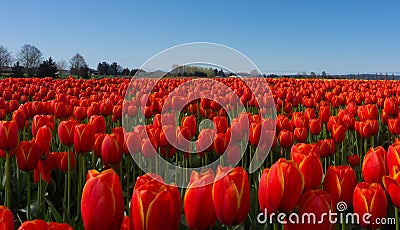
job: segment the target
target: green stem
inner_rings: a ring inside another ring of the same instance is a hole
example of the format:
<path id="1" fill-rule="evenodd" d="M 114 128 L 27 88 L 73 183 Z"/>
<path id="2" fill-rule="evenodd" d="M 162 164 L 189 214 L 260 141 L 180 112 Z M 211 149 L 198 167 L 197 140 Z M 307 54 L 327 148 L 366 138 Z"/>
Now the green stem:
<path id="1" fill-rule="evenodd" d="M 399 208 L 395 207 L 395 212 L 396 226 L 396 230 L 399 230 L 400 226 L 399 219 L 399 214 L 398 209 Z"/>
<path id="2" fill-rule="evenodd" d="M 275 222 L 274 224 L 273 222 L 273 229 L 276 230 L 280 230 L 280 224 Z"/>
<path id="3" fill-rule="evenodd" d="M 5 199 L 5 203 L 7 208 L 11 209 L 10 185 L 10 152 L 8 151 L 6 151 L 6 176 Z"/>
<path id="4" fill-rule="evenodd" d="M 31 196 L 31 188 L 30 190 L 31 185 L 30 176 L 30 172 L 27 172 L 26 176 L 27 190 L 27 220 L 30 220 L 31 216 L 30 210 Z"/>
<path id="5" fill-rule="evenodd" d="M 70 151 L 70 147 L 69 145 L 68 152 L 68 164 L 67 181 L 67 205 L 66 216 L 68 221 L 69 221 L 70 215 L 70 210 L 71 192 L 71 161 L 70 156 L 71 152 Z"/>
<path id="6" fill-rule="evenodd" d="M 128 157 L 126 157 L 127 163 L 127 168 L 126 172 L 127 176 L 126 187 L 126 204 L 130 203 L 129 202 L 129 196 L 130 198 L 129 192 L 130 176 L 130 168 L 131 170 L 130 161 L 130 156 Z"/>
<path id="7" fill-rule="evenodd" d="M 65 205 L 68 202 L 67 201 L 67 194 L 68 186 L 67 188 L 68 184 L 67 186 L 68 177 L 66 173 L 64 176 L 65 180 L 64 178 L 64 197 L 63 201 Z M 67 214 L 67 210 L 65 210 L 65 212 L 63 214 L 63 221 L 66 222 Z M 64 206 L 65 209 L 67 205 Z"/>

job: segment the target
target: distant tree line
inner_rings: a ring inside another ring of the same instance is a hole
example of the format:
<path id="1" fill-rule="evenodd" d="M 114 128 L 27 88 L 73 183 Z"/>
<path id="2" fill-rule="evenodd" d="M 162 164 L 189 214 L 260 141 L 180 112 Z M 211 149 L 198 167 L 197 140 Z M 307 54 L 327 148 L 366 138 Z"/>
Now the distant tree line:
<path id="1" fill-rule="evenodd" d="M 96 70 L 91 70 L 87 64 L 84 57 L 78 53 L 73 56 L 69 61 L 69 67 L 65 60 L 61 60 L 56 63 L 51 56 L 45 60 L 41 51 L 34 45 L 24 44 L 14 58 L 5 46 L 0 46 L 0 76 L 5 73 L 9 74 L 13 77 L 57 77 L 68 73 L 83 78 L 88 78 L 90 74 L 109 75 L 113 75 L 134 76 L 138 69 L 123 68 L 115 62 L 109 64 L 106 62 L 99 63 Z"/>

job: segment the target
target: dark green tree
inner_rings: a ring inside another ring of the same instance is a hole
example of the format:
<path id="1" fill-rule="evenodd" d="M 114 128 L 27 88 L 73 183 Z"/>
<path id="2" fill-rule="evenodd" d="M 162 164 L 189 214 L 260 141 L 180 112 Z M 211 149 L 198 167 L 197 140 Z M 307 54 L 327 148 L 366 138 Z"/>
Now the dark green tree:
<path id="1" fill-rule="evenodd" d="M 39 65 L 38 76 L 41 77 L 56 77 L 58 70 L 56 63 L 53 61 L 51 57 L 47 60 L 43 61 L 43 63 Z"/>

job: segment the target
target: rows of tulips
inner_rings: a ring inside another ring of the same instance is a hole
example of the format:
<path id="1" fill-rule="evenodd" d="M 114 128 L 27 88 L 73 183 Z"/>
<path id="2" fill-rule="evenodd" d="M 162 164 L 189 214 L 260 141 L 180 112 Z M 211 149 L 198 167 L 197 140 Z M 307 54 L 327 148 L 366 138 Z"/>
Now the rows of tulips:
<path id="1" fill-rule="evenodd" d="M 175 89 L 192 79 L 169 78 L 159 81 L 149 94 L 143 95 L 151 80 L 142 79 L 134 84 L 142 92 L 129 93 L 130 79 L 79 80 L 75 79 L 55 80 L 47 79 L 0 79 L 0 179 L 0 203 L 0 227 L 7 229 L 174 229 L 182 228 L 199 229 L 219 228 L 330 229 L 372 228 L 399 229 L 399 222 L 386 225 L 373 223 L 377 218 L 394 217 L 398 220 L 398 209 L 400 205 L 400 142 L 396 139 L 400 134 L 400 88 L 396 81 L 387 81 L 256 79 L 253 86 L 265 80 L 271 89 L 258 87 L 254 93 L 240 78 L 213 79 L 229 87 L 225 90 L 206 83 L 199 92 L 189 92 L 184 88 L 169 100 Z M 348 207 L 344 212 L 371 213 L 370 224 L 360 220 L 360 224 L 330 223 L 327 215 L 322 225 L 312 224 L 280 224 L 274 215 L 264 226 L 256 222 L 259 212 L 278 213 L 314 213 L 319 216 L 330 211 L 335 213 L 338 202 L 344 202 Z M 177 173 L 170 175 L 151 161 L 157 155 L 174 165 L 185 167 L 200 167 L 226 157 L 215 171 L 209 169 L 199 172 L 186 172 L 186 180 L 177 180 Z M 258 170 L 253 173 L 247 171 L 253 157 L 263 162 Z M 219 103 L 205 98 L 195 99 L 205 88 Z M 215 127 L 198 128 L 204 119 L 211 119 Z M 237 96 L 247 112 L 239 110 L 233 94 Z M 269 117 L 272 110 L 277 112 L 276 118 Z M 174 183 L 165 183 L 172 175 Z M 124 118 L 130 128 L 122 126 Z M 190 146 L 185 140 L 195 141 Z M 183 111 L 173 111 L 183 106 Z M 149 170 L 142 171 L 144 164 Z"/>

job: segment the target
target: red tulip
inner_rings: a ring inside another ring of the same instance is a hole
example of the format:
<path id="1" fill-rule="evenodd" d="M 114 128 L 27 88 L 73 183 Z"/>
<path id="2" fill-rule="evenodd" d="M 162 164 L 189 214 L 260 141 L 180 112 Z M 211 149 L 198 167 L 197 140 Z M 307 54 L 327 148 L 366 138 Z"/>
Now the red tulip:
<path id="1" fill-rule="evenodd" d="M 299 203 L 299 207 L 298 214 L 301 218 L 311 213 L 315 215 L 318 220 L 312 224 L 312 221 L 298 225 L 297 227 L 301 229 L 314 230 L 318 230 L 322 229 L 327 230 L 333 230 L 335 226 L 334 224 L 330 222 L 330 218 L 328 213 L 336 213 L 336 208 L 333 201 L 332 196 L 323 190 L 318 189 L 316 190 L 308 190 L 301 196 Z"/>
<path id="2" fill-rule="evenodd" d="M 315 135 L 319 135 L 322 129 L 322 124 L 321 120 L 317 119 L 312 119 L 310 120 L 309 121 L 309 129 L 311 133 L 311 134 Z"/>
<path id="3" fill-rule="evenodd" d="M 41 156 L 41 157 L 38 162 L 38 164 L 34 171 L 34 182 L 36 183 L 38 182 L 40 177 L 45 181 L 50 184 L 51 182 L 51 171 L 59 167 L 60 160 L 59 157 L 58 153 L 49 153 L 45 156 Z"/>
<path id="4" fill-rule="evenodd" d="M 68 172 L 68 153 L 70 157 L 70 170 L 73 170 L 75 166 L 76 161 L 75 156 L 76 155 L 72 152 L 60 152 L 59 154 L 60 160 L 60 164 L 59 166 L 61 171 L 65 173 L 66 172 Z"/>
<path id="5" fill-rule="evenodd" d="M 243 222 L 246 218 L 249 212 L 250 208 L 250 187 L 247 174 L 245 170 L 241 167 L 237 167 L 233 169 L 227 167 L 223 168 L 219 166 L 216 173 L 216 178 L 213 187 L 213 201 L 216 212 L 217 218 L 219 222 L 225 225 L 230 226 L 237 225 Z"/>
<path id="6" fill-rule="evenodd" d="M 203 152 L 207 152 L 211 151 L 214 146 L 213 145 L 214 138 L 214 134 L 213 130 L 209 129 L 202 129 L 199 134 L 198 139 L 196 142 L 196 149 L 198 153 Z"/>
<path id="7" fill-rule="evenodd" d="M 319 140 L 317 144 L 318 148 L 318 151 L 316 152 L 319 152 L 321 158 L 324 158 L 332 155 L 335 154 L 336 150 L 336 144 L 334 140 L 332 139 L 325 139 L 323 140 Z"/>
<path id="8" fill-rule="evenodd" d="M 258 145 L 260 139 L 261 131 L 261 127 L 262 129 L 261 123 L 258 123 L 252 122 L 250 126 L 250 131 L 249 140 L 250 144 L 254 145 Z"/>
<path id="9" fill-rule="evenodd" d="M 356 185 L 356 175 L 354 170 L 349 166 L 329 166 L 325 176 L 323 186 L 325 191 L 332 195 L 335 204 L 341 201 L 345 202 L 347 205 L 351 205 L 352 201 L 352 196 L 354 189 Z"/>
<path id="10" fill-rule="evenodd" d="M 94 128 L 92 125 L 88 124 L 80 124 L 75 126 L 74 135 L 74 149 L 76 153 L 86 153 L 90 152 L 93 148 L 95 140 L 95 135 Z"/>
<path id="11" fill-rule="evenodd" d="M 124 198 L 122 193 L 122 189 L 118 175 L 111 168 L 100 173 L 95 170 L 90 170 L 87 176 L 87 180 L 82 192 L 81 209 L 82 217 L 85 229 L 89 230 L 94 229 L 109 229 L 120 230 L 124 216 Z"/>
<path id="12" fill-rule="evenodd" d="M 68 117 L 68 113 L 67 106 L 66 107 L 65 103 L 61 102 L 58 102 L 54 104 L 54 109 L 53 111 L 56 118 L 62 119 Z"/>
<path id="13" fill-rule="evenodd" d="M 17 123 L 14 121 L 0 121 L 0 149 L 8 151 L 16 148 L 19 142 L 18 129 Z"/>
<path id="14" fill-rule="evenodd" d="M 0 229 L 9 230 L 13 230 L 14 228 L 14 220 L 12 212 L 6 206 L 0 205 Z"/>
<path id="15" fill-rule="evenodd" d="M 400 208 L 400 168 L 399 166 L 395 166 L 392 171 L 391 170 L 390 176 L 384 176 L 383 179 L 383 183 L 386 189 L 386 190 L 390 197 L 395 207 Z"/>
<path id="16" fill-rule="evenodd" d="M 289 118 L 284 115 L 278 115 L 276 119 L 277 126 L 276 127 L 276 132 L 278 133 L 282 130 L 287 130 L 291 131 L 293 129 L 291 124 L 290 123 Z"/>
<path id="17" fill-rule="evenodd" d="M 65 121 L 61 121 L 58 127 L 58 136 L 62 144 L 66 146 L 70 146 L 70 145 L 74 144 L 74 133 L 75 125 L 76 125 L 75 121 L 71 119 L 72 120 Z"/>
<path id="18" fill-rule="evenodd" d="M 356 185 L 353 195 L 353 201 L 354 213 L 357 213 L 360 217 L 360 225 L 365 228 L 370 228 L 375 229 L 380 227 L 380 224 L 376 224 L 378 218 L 382 219 L 383 218 L 387 217 L 387 209 L 388 205 L 386 195 L 381 185 L 377 183 L 370 183 L 362 182 Z M 365 221 L 362 217 L 366 215 L 368 213 L 370 218 L 365 219 L 371 223 Z"/>
<path id="19" fill-rule="evenodd" d="M 386 175 L 388 175 L 388 171 L 386 163 L 386 154 L 387 154 L 385 150 L 382 146 L 378 146 L 380 147 L 371 148 L 366 154 L 363 161 L 362 168 L 362 174 L 365 182 L 370 183 L 382 183 L 382 177 Z"/>
<path id="20" fill-rule="evenodd" d="M 351 167 L 353 167 L 353 168 L 358 166 L 360 161 L 360 157 L 356 154 L 352 154 L 354 155 L 349 155 L 347 158 L 347 160 Z"/>
<path id="21" fill-rule="evenodd" d="M 294 161 L 289 161 L 283 158 L 282 158 L 272 165 L 271 169 L 265 169 L 261 175 L 258 196 L 260 204 L 260 208 L 263 212 L 267 210 L 274 213 L 279 212 L 284 212 L 289 213 L 294 209 L 302 193 L 304 186 L 304 178 L 297 165 Z"/>
<path id="22" fill-rule="evenodd" d="M 101 149 L 103 141 L 106 135 L 105 133 L 98 133 L 100 134 L 95 134 L 95 141 L 93 147 L 93 151 L 96 157 L 101 158 Z M 139 140 L 140 142 L 140 139 Z"/>
<path id="23" fill-rule="evenodd" d="M 299 168 L 302 173 L 304 177 L 304 183 L 305 181 L 304 189 L 316 189 L 320 187 L 321 182 L 323 174 L 323 170 L 322 165 L 320 159 L 317 154 L 311 151 L 307 153 L 309 155 L 305 155 L 301 161 L 297 162 L 299 166 Z M 292 154 L 291 158 L 296 161 L 296 159 Z"/>
<path id="24" fill-rule="evenodd" d="M 396 116 L 398 112 L 398 104 L 395 98 L 391 97 L 393 98 L 386 98 L 384 102 L 384 109 L 385 113 L 389 115 L 390 116 Z"/>
<path id="25" fill-rule="evenodd" d="M 16 156 L 17 164 L 19 169 L 26 172 L 33 171 L 37 166 L 39 159 L 40 155 L 40 151 L 38 147 L 34 141 L 24 141 L 19 144 L 17 149 Z"/>
<path id="26" fill-rule="evenodd" d="M 185 127 L 189 128 L 191 134 L 191 138 L 190 139 L 195 136 L 197 132 L 196 119 L 192 114 L 191 116 L 187 116 L 182 118 L 182 126 Z"/>
<path id="27" fill-rule="evenodd" d="M 26 118 L 25 113 L 23 110 L 19 109 L 14 111 L 12 116 L 12 120 L 16 122 L 19 129 L 23 128 L 25 125 Z"/>
<path id="28" fill-rule="evenodd" d="M 388 128 L 390 133 L 394 135 L 400 135 L 400 120 L 398 119 L 388 119 Z"/>
<path id="29" fill-rule="evenodd" d="M 131 225 L 133 229 L 137 230 L 178 229 L 180 223 L 181 213 L 181 200 L 179 190 L 174 186 L 164 184 L 159 176 L 145 174 L 147 175 L 142 176 L 137 179 L 132 197 L 130 211 Z M 156 179 L 152 177 L 158 177 Z"/>
<path id="30" fill-rule="evenodd" d="M 224 154 L 226 150 L 229 143 L 227 142 L 225 133 L 219 133 L 215 136 L 214 141 L 214 148 L 217 155 L 221 155 Z"/>
<path id="31" fill-rule="evenodd" d="M 32 134 L 35 138 L 36 136 L 36 134 L 39 128 L 45 125 L 49 127 L 52 131 L 54 128 L 54 117 L 51 116 L 37 115 L 33 117 L 32 124 Z"/>
<path id="32" fill-rule="evenodd" d="M 20 230 L 45 230 L 49 229 L 48 223 L 43 220 L 39 219 L 36 219 L 31 221 L 26 221 L 17 229 Z"/>
<path id="33" fill-rule="evenodd" d="M 140 152 L 141 148 L 141 143 L 140 134 L 137 132 L 129 132 L 131 133 L 127 133 L 126 140 L 126 144 L 130 153 L 130 154 L 134 154 Z"/>
<path id="34" fill-rule="evenodd" d="M 355 129 L 358 134 L 363 138 L 365 139 L 370 137 L 371 135 L 372 137 L 372 128 L 370 123 L 364 122 L 355 122 Z"/>
<path id="35" fill-rule="evenodd" d="M 152 158 L 157 154 L 156 150 L 158 147 L 155 139 L 154 139 L 144 138 L 146 139 L 142 139 L 141 144 L 141 151 L 144 158 L 148 159 Z"/>
<path id="36" fill-rule="evenodd" d="M 319 118 L 322 122 L 326 123 L 328 122 L 331 115 L 330 107 L 328 106 L 321 106 L 319 112 Z"/>
<path id="37" fill-rule="evenodd" d="M 294 141 L 294 137 L 292 132 L 287 130 L 282 130 L 279 134 L 278 136 L 279 142 L 282 148 L 289 148 L 293 145 Z"/>
<path id="38" fill-rule="evenodd" d="M 294 132 L 294 139 L 299 143 L 305 143 L 307 140 L 307 129 L 305 127 L 301 127 L 299 128 L 295 128 L 293 134 Z"/>
<path id="39" fill-rule="evenodd" d="M 40 151 L 40 155 L 42 156 L 47 154 L 50 150 L 50 146 L 52 138 L 52 130 L 46 125 L 41 127 L 40 127 L 37 132 L 36 136 L 34 140 Z"/>
<path id="40" fill-rule="evenodd" d="M 396 139 L 396 140 L 393 144 L 389 146 L 387 156 L 387 164 L 389 173 L 391 173 L 395 166 L 400 166 L 400 143 L 398 139 Z"/>
<path id="41" fill-rule="evenodd" d="M 226 133 L 226 131 L 228 127 L 228 122 L 226 117 L 224 116 L 217 116 L 213 118 L 213 120 L 217 133 Z"/>
<path id="42" fill-rule="evenodd" d="M 366 107 L 369 121 L 370 120 L 374 120 L 378 119 L 379 115 L 379 111 L 376 105 L 374 104 L 370 104 L 366 105 Z"/>
<path id="43" fill-rule="evenodd" d="M 104 117 L 102 116 L 94 115 L 92 116 L 91 116 L 88 123 L 92 125 L 93 125 L 95 134 L 102 133 L 106 133 L 106 122 Z"/>
<path id="44" fill-rule="evenodd" d="M 240 148 L 239 146 L 235 144 L 230 144 L 232 145 L 229 145 L 226 151 L 226 160 L 229 165 L 235 165 L 239 162 L 241 155 Z"/>
<path id="45" fill-rule="evenodd" d="M 212 229 L 216 221 L 216 215 L 215 210 L 213 206 L 212 191 L 214 176 L 210 170 L 200 174 L 194 171 L 192 171 L 190 182 L 186 190 L 184 197 L 184 210 L 187 223 L 190 229 Z"/>
<path id="46" fill-rule="evenodd" d="M 101 147 L 101 155 L 103 162 L 106 167 L 118 166 L 121 160 L 122 160 L 123 150 L 123 141 L 120 136 L 121 135 L 113 134 L 106 134 L 106 135 L 103 140 Z"/>
<path id="47" fill-rule="evenodd" d="M 87 118 L 87 108 L 78 106 L 79 107 L 74 107 L 73 111 L 73 115 L 75 119 L 79 121 L 83 120 Z"/>
<path id="48" fill-rule="evenodd" d="M 332 127 L 332 136 L 336 143 L 340 143 L 343 142 L 346 136 L 346 128 L 341 125 L 335 124 Z"/>

